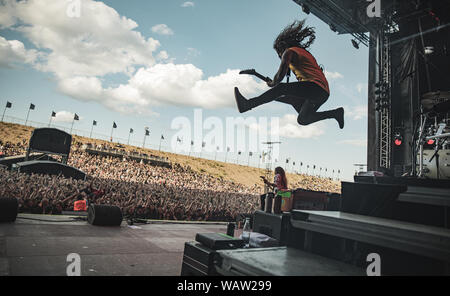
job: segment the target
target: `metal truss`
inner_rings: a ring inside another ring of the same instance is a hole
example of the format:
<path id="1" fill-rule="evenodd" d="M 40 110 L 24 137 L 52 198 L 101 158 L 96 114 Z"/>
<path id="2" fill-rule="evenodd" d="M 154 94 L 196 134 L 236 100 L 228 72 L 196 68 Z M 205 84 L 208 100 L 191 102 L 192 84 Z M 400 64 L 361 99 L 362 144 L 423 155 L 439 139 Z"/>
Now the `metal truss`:
<path id="1" fill-rule="evenodd" d="M 392 151 L 392 119 L 391 108 L 392 96 L 391 89 L 392 85 L 391 66 L 391 52 L 390 40 L 387 25 L 386 29 L 382 30 L 378 36 L 379 60 L 379 73 L 380 75 L 379 82 L 385 86 L 386 93 L 385 94 L 385 106 L 378 111 L 379 123 L 379 162 L 380 167 L 388 169 L 391 167 Z"/>

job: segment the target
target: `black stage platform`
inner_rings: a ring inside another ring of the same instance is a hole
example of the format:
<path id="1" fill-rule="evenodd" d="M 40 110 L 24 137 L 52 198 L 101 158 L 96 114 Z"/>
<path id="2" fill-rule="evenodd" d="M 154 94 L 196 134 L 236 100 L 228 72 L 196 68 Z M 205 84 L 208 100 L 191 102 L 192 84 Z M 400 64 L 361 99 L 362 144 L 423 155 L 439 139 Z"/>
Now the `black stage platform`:
<path id="1" fill-rule="evenodd" d="M 121 227 L 100 227 L 90 225 L 83 221 L 71 222 L 43 222 L 30 219 L 40 219 L 60 221 L 69 221 L 71 217 L 65 216 L 25 215 L 21 213 L 16 222 L 11 224 L 0 224 L 0 276 L 10 275 L 15 276 L 29 275 L 34 276 L 66 276 L 66 269 L 69 264 L 66 260 L 69 253 L 78 253 L 81 257 L 81 276 L 123 276 L 127 275 L 140 276 L 180 276 L 185 241 L 194 241 L 196 233 L 207 232 L 219 232 L 226 233 L 226 224 L 210 223 L 197 224 L 185 223 L 154 222 L 150 224 L 130 226 L 123 222 Z"/>

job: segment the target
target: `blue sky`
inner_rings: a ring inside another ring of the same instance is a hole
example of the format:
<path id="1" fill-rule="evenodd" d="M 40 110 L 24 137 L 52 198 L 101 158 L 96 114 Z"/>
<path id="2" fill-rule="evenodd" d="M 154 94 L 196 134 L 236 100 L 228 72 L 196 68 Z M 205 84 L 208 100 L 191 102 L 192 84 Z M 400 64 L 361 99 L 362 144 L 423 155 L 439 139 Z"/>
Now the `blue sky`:
<path id="1" fill-rule="evenodd" d="M 77 1 L 30 1 L 20 4 L 7 0 L 0 7 L 0 104 L 2 113 L 7 100 L 14 104 L 5 115 L 25 119 L 31 101 L 37 108 L 30 113 L 30 121 L 48 123 L 52 111 L 58 112 L 56 125 L 71 128 L 71 113 L 77 113 L 81 119 L 73 128 L 88 135 L 93 119 L 99 123 L 93 131 L 96 136 L 109 137 L 113 120 L 118 124 L 113 137 L 126 142 L 130 127 L 135 131 L 131 138 L 131 144 L 142 145 L 145 126 L 150 127 L 151 136 L 146 139 L 147 147 L 158 148 L 161 133 L 167 138 L 162 145 L 165 150 L 170 150 L 170 140 L 177 132 L 170 127 L 173 119 L 182 116 L 193 119 L 194 109 L 202 108 L 204 118 L 213 116 L 222 119 L 239 116 L 234 103 L 233 87 L 238 86 L 246 97 L 258 95 L 267 88 L 259 81 L 237 74 L 238 70 L 253 68 L 268 76 L 274 76 L 280 62 L 272 46 L 274 39 L 284 26 L 297 19 L 307 18 L 307 24 L 316 28 L 316 41 L 311 50 L 320 64 L 324 65 L 330 83 L 331 95 L 321 111 L 342 106 L 346 107 L 346 127 L 341 131 L 333 119 L 306 128 L 295 126 L 294 109 L 290 106 L 274 102 L 248 112 L 245 116 L 280 118 L 281 130 L 280 162 L 284 164 L 287 157 L 299 164 L 309 165 L 342 171 L 341 177 L 350 181 L 355 169 L 353 164 L 366 162 L 368 49 L 361 45 L 359 51 L 352 47 L 349 35 L 338 35 L 313 15 L 305 15 L 299 6 L 290 0 L 250 0 L 242 1 L 196 0 L 185 6 L 185 1 L 140 0 L 95 2 L 90 0 L 81 0 L 80 17 L 70 18 L 67 13 L 68 5 Z M 228 155 L 228 159 L 236 161 L 236 153 Z M 214 153 L 202 153 L 209 158 L 214 158 Z M 247 163 L 247 157 L 241 156 L 240 163 Z M 226 153 L 218 153 L 218 159 L 224 159 Z M 256 156 L 251 163 L 256 166 Z"/>

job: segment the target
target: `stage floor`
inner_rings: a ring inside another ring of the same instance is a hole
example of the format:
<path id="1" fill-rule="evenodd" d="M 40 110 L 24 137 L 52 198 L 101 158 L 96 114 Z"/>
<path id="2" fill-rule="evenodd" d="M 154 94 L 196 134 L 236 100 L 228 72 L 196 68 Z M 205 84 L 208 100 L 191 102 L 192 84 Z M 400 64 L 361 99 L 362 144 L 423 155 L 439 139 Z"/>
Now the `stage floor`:
<path id="1" fill-rule="evenodd" d="M 202 232 L 226 232 L 226 224 L 157 223 L 141 225 L 129 226 L 124 222 L 121 227 L 103 227 L 93 226 L 84 221 L 70 222 L 63 222 L 71 219 L 67 216 L 54 216 L 28 215 L 20 214 L 15 224 L 0 224 L 0 276 L 10 275 L 15 276 L 65 276 L 67 267 L 70 263 L 66 261 L 69 253 L 78 253 L 81 258 L 81 275 L 86 276 L 176 276 L 180 275 L 185 242 L 194 240 L 197 233 Z M 43 219 L 56 220 L 61 222 L 44 222 L 30 219 Z"/>

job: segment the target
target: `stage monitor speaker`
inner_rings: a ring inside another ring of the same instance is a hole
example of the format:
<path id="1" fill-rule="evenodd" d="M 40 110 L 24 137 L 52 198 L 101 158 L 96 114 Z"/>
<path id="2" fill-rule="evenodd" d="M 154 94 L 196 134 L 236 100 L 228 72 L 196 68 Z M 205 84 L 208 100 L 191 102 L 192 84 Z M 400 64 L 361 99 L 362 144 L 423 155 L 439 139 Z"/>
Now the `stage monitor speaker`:
<path id="1" fill-rule="evenodd" d="M 71 146 L 72 136 L 64 131 L 53 128 L 36 128 L 33 132 L 30 139 L 29 148 L 29 152 L 34 151 L 49 153 L 53 153 L 65 155 L 69 155 Z"/>
<path id="2" fill-rule="evenodd" d="M 2 223 L 7 222 L 5 223 L 13 222 L 15 221 L 18 213 L 18 202 L 16 198 L 1 198 L 0 196 L 0 223 Z"/>
<path id="3" fill-rule="evenodd" d="M 116 206 L 104 205 L 99 205 L 91 204 L 88 209 L 88 223 L 92 225 L 99 226 L 120 226 L 123 219 L 122 212 L 120 208 Z"/>

